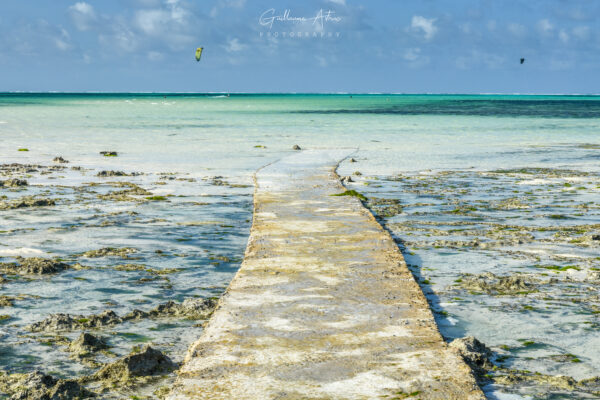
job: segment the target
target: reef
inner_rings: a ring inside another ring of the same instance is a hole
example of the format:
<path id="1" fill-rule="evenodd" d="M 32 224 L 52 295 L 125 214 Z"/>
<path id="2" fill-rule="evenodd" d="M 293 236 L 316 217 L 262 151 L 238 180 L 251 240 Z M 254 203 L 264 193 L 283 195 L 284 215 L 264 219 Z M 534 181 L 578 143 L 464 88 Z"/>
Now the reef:
<path id="1" fill-rule="evenodd" d="M 112 257 L 116 257 L 127 258 L 129 254 L 136 253 L 137 249 L 129 247 L 119 248 L 109 247 L 105 247 L 107 248 L 103 248 L 95 250 L 91 250 L 80 254 L 80 256 L 91 258 L 107 257 L 111 256 Z"/>
<path id="2" fill-rule="evenodd" d="M 472 275 L 464 275 L 458 279 L 457 286 L 462 289 L 477 293 L 484 293 L 492 295 L 522 295 L 531 293 L 537 291 L 536 284 L 539 280 L 532 276 L 524 275 L 499 276 L 489 272 L 487 273 Z"/>
<path id="3" fill-rule="evenodd" d="M 72 267 L 58 259 L 52 259 L 36 257 L 25 258 L 18 256 L 14 258 L 18 261 L 17 262 L 9 263 L 0 263 L 0 272 L 7 274 L 14 274 L 21 275 L 25 274 L 32 275 L 54 274 L 65 270 Z"/>
<path id="4" fill-rule="evenodd" d="M 43 320 L 29 325 L 26 329 L 33 332 L 54 332 L 71 331 L 79 329 L 84 329 L 101 328 L 118 324 L 122 322 L 122 320 L 115 312 L 106 309 L 105 311 L 99 314 L 86 316 L 80 315 L 73 315 L 61 313 L 52 314 Z"/>
<path id="5" fill-rule="evenodd" d="M 386 218 L 392 217 L 399 214 L 403 213 L 403 208 L 399 199 L 391 199 L 383 198 L 369 197 L 366 206 L 374 212 L 378 216 Z"/>
<path id="6" fill-rule="evenodd" d="M 27 374 L 0 375 L 0 391 L 11 395 L 10 400 L 76 400 L 96 397 L 96 394 L 83 387 L 77 380 L 67 379 L 58 379 L 39 371 L 35 371 Z"/>
<path id="7" fill-rule="evenodd" d="M 0 201 L 0 210 L 5 210 L 27 208 L 53 206 L 57 203 L 54 199 L 42 198 L 38 198 L 31 196 L 26 196 L 19 199 L 14 200 L 10 201 Z"/>
<path id="8" fill-rule="evenodd" d="M 126 186 L 130 188 L 116 191 L 112 191 L 106 194 L 101 194 L 97 196 L 100 200 L 119 201 L 134 201 L 141 202 L 145 200 L 138 198 L 130 196 L 148 196 L 152 195 L 152 193 L 132 183 L 125 182 L 118 186 Z"/>
<path id="9" fill-rule="evenodd" d="M 494 367 L 491 361 L 490 362 L 493 353 L 488 347 L 473 336 L 467 336 L 469 337 L 459 338 L 452 341 L 449 346 L 457 350 L 463 359 L 471 368 L 478 379 L 482 379 L 488 371 Z"/>
<path id="10" fill-rule="evenodd" d="M 81 357 L 95 352 L 109 348 L 105 338 L 93 335 L 87 332 L 83 332 L 78 338 L 69 344 L 68 350 L 76 354 Z"/>
<path id="11" fill-rule="evenodd" d="M 177 369 L 177 365 L 168 357 L 161 352 L 147 345 L 140 351 L 135 351 L 128 355 L 112 363 L 106 365 L 85 380 L 100 381 L 103 386 L 128 385 L 146 382 L 138 378 L 161 376 L 172 372 Z"/>
<path id="12" fill-rule="evenodd" d="M 0 187 L 9 188 L 17 188 L 21 187 L 28 186 L 28 184 L 27 180 L 21 179 L 8 179 L 10 180 L 0 181 Z"/>
<path id="13" fill-rule="evenodd" d="M 151 318 L 178 317 L 191 319 L 195 320 L 200 319 L 207 319 L 212 313 L 216 305 L 216 300 L 209 298 L 189 298 L 181 303 L 177 303 L 173 301 L 169 301 L 158 306 L 148 311 L 136 309 L 121 317 L 111 310 L 105 310 L 103 313 L 86 316 L 82 315 L 73 315 L 61 313 L 52 314 L 43 320 L 29 325 L 26 329 L 32 332 L 58 332 L 71 331 L 85 329 L 98 329 L 119 324 L 127 321 Z"/>
<path id="14" fill-rule="evenodd" d="M 97 176 L 100 177 L 106 177 L 125 176 L 132 176 L 122 171 L 105 170 L 101 170 L 103 171 L 98 172 Z"/>

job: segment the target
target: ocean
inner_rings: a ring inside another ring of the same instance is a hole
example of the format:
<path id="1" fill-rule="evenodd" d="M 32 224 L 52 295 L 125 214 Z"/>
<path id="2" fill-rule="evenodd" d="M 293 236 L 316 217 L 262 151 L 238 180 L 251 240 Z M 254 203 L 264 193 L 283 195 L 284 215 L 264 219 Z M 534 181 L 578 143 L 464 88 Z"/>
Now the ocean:
<path id="1" fill-rule="evenodd" d="M 152 343 L 178 362 L 201 331 L 201 323 L 186 319 L 151 319 L 125 322 L 107 329 L 111 352 L 97 356 L 95 363 L 74 361 L 63 345 L 80 333 L 31 333 L 25 327 L 54 313 L 89 315 L 111 310 L 121 316 L 135 309 L 147 310 L 171 300 L 220 296 L 241 263 L 252 219 L 253 174 L 258 168 L 293 152 L 292 148 L 352 148 L 354 162 L 343 161 L 338 174 L 353 177 L 349 187 L 367 195 L 366 203 L 396 239 L 410 267 L 430 301 L 442 334 L 447 340 L 472 334 L 495 351 L 495 362 L 507 370 L 537 372 L 544 375 L 567 375 L 579 380 L 595 377 L 600 369 L 600 339 L 599 260 L 600 206 L 598 199 L 600 184 L 600 96 L 335 94 L 57 94 L 0 93 L 0 180 L 19 178 L 27 181 L 27 186 L 0 188 L 0 262 L 11 263 L 18 257 L 53 257 L 82 267 L 33 278 L 5 273 L 0 293 L 12 305 L 0 307 L 0 371 L 27 372 L 40 369 L 65 378 L 86 374 L 139 344 Z M 491 380 L 484 388 L 490 398 L 589 398 L 584 384 L 565 390 L 522 374 L 519 384 Z M 26 196 L 53 200 L 54 205 L 43 207 L 12 207 Z M 83 254 L 101 248 L 131 249 L 99 257 Z M 102 151 L 117 151 L 117 157 L 102 156 Z M 69 163 L 52 161 L 60 156 Z"/>

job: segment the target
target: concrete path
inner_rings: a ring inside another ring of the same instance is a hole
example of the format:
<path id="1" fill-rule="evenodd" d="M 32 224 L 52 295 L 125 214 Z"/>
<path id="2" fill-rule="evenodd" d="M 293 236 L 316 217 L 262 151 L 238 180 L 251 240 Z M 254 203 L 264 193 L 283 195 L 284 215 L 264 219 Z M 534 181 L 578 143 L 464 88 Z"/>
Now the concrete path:
<path id="1" fill-rule="evenodd" d="M 345 191 L 334 171 L 338 161 L 346 156 L 347 151 L 300 151 L 257 172 L 254 202 L 254 220 L 244 261 L 199 340 L 190 348 L 170 399 L 458 399 L 484 399 L 470 371 L 458 355 L 448 348 L 439 334 L 427 302 L 408 269 L 396 245 L 356 197 L 332 195 Z"/>

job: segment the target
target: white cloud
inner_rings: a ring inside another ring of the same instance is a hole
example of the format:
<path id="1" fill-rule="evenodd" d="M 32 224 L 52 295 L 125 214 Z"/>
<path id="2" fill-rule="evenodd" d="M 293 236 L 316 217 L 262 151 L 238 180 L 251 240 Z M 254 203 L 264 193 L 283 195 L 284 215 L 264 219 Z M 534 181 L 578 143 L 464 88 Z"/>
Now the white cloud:
<path id="1" fill-rule="evenodd" d="M 346 0 L 328 0 L 329 2 L 340 5 L 345 6 L 346 4 Z"/>
<path id="2" fill-rule="evenodd" d="M 171 19 L 175 22 L 179 24 L 184 24 L 189 13 L 185 8 L 179 6 L 179 0 L 166 0 L 166 4 L 170 7 L 171 15 Z"/>
<path id="3" fill-rule="evenodd" d="M 92 16 L 95 15 L 93 8 L 90 4 L 83 2 L 78 2 L 68 8 L 71 10 L 80 13 L 80 14 Z"/>
<path id="4" fill-rule="evenodd" d="M 410 48 L 405 51 L 403 57 L 406 61 L 410 61 L 412 62 L 417 60 L 420 56 L 421 49 L 419 48 Z"/>
<path id="5" fill-rule="evenodd" d="M 57 54 L 57 50 L 64 52 L 71 50 L 73 46 L 69 32 L 61 26 L 53 24 L 43 19 L 28 23 L 22 24 L 17 27 L 8 34 L 0 35 L 0 48 L 1 50 L 4 46 L 17 54 L 30 56 L 44 54 Z"/>
<path id="6" fill-rule="evenodd" d="M 226 46 L 224 46 L 226 51 L 230 53 L 237 52 L 238 52 L 246 48 L 246 45 L 240 43 L 238 38 L 234 38 L 230 40 L 229 40 Z"/>
<path id="7" fill-rule="evenodd" d="M 68 12 L 72 20 L 78 30 L 84 31 L 88 30 L 92 27 L 95 22 L 97 18 L 94 9 L 90 4 L 83 2 L 78 2 L 68 8 Z"/>
<path id="8" fill-rule="evenodd" d="M 402 57 L 406 62 L 409 67 L 416 68 L 424 66 L 430 63 L 430 58 L 427 56 L 422 54 L 421 48 L 415 47 L 413 48 L 407 48 L 402 55 Z"/>
<path id="9" fill-rule="evenodd" d="M 538 31 L 543 35 L 547 36 L 551 34 L 554 28 L 554 25 L 547 19 L 543 19 L 539 21 L 538 20 L 537 27 Z"/>
<path id="10" fill-rule="evenodd" d="M 193 27 L 190 22 L 192 13 L 181 5 L 179 0 L 165 0 L 162 6 L 158 8 L 140 9 L 134 15 L 132 25 L 135 30 L 145 36 L 149 37 L 154 41 L 154 45 L 159 41 L 165 44 L 173 50 L 179 50 L 191 44 L 193 37 L 190 33 Z"/>
<path id="11" fill-rule="evenodd" d="M 139 52 L 139 56 L 156 62 L 162 57 L 166 60 L 166 55 L 172 52 L 178 52 L 191 49 L 195 44 L 194 39 L 198 36 L 199 26 L 191 22 L 197 21 L 192 10 L 184 0 L 134 0 L 139 6 L 128 12 L 123 12 L 111 15 L 107 14 L 100 14 L 99 10 L 92 14 L 95 18 L 93 29 L 97 31 L 99 43 L 104 51 L 102 56 L 108 56 L 112 53 L 118 54 Z M 84 6 L 77 5 L 72 8 L 81 11 L 90 9 Z"/>
<path id="12" fill-rule="evenodd" d="M 433 38 L 437 32 L 438 28 L 434 24 L 436 20 L 435 18 L 429 19 L 425 18 L 421 16 L 416 16 L 416 15 L 412 17 L 411 23 L 411 27 L 413 31 L 421 31 L 424 35 L 425 40 L 429 40 Z"/>
<path id="13" fill-rule="evenodd" d="M 187 11 L 178 5 L 178 0 L 167 0 L 166 3 L 169 9 L 161 8 L 140 10 L 136 12 L 134 19 L 135 26 L 148 35 L 158 35 L 163 33 L 163 31 L 171 30 L 175 27 L 172 25 L 183 25 L 186 23 Z"/>
<path id="14" fill-rule="evenodd" d="M 565 29 L 561 29 L 559 32 L 559 37 L 560 41 L 566 44 L 567 43 L 568 43 L 570 38 L 568 33 L 567 33 Z"/>
<path id="15" fill-rule="evenodd" d="M 151 51 L 147 53 L 147 58 L 151 61 L 160 61 L 164 59 L 164 55 L 162 53 L 155 51 Z"/>
<path id="16" fill-rule="evenodd" d="M 119 52 L 132 52 L 137 50 L 139 46 L 139 41 L 137 36 L 129 27 L 128 23 L 122 18 L 117 18 L 115 22 L 110 27 L 110 32 L 106 34 L 102 34 L 98 37 L 100 42 L 105 48 L 113 49 Z"/>
<path id="17" fill-rule="evenodd" d="M 151 35 L 157 35 L 161 33 L 164 27 L 170 20 L 170 16 L 168 12 L 164 10 L 158 9 L 152 9 L 148 10 L 141 10 L 136 13 L 134 19 L 134 23 L 136 27 L 146 34 Z"/>
<path id="18" fill-rule="evenodd" d="M 53 39 L 55 45 L 59 50 L 64 51 L 68 50 L 72 47 L 70 43 L 69 44 L 70 39 L 70 35 L 68 33 L 64 28 L 60 28 L 60 32 L 59 35 L 55 36 Z"/>
<path id="19" fill-rule="evenodd" d="M 68 50 L 70 47 L 70 45 L 66 42 L 61 39 L 57 38 L 54 38 L 54 41 L 56 46 L 59 50 L 64 51 Z"/>

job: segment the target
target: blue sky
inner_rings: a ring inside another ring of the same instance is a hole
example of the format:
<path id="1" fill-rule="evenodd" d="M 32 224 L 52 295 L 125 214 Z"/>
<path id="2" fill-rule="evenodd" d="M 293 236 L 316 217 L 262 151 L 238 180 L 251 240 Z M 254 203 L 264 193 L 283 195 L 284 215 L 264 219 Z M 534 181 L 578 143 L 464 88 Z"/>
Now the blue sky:
<path id="1" fill-rule="evenodd" d="M 600 93 L 600 1 L 596 0 L 368 0 L 83 0 L 2 0 L 0 4 L 0 91 L 151 91 L 324 92 L 485 93 Z M 197 45 L 205 48 L 202 61 L 195 63 L 194 54 Z M 271 26 L 260 24 L 261 14 L 266 25 L 270 16 L 283 16 Z M 526 57 L 525 64 L 519 65 L 519 57 Z"/>

